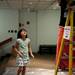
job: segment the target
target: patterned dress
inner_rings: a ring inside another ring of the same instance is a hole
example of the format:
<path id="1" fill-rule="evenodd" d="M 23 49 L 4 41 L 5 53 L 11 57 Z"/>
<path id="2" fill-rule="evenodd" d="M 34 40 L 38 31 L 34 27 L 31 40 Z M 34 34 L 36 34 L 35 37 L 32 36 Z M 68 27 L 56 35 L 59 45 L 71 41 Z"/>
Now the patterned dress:
<path id="1" fill-rule="evenodd" d="M 21 54 L 24 56 L 21 57 L 18 55 L 17 54 L 16 61 L 17 66 L 25 66 L 29 61 L 28 46 L 28 45 L 30 41 L 30 39 L 28 38 L 24 39 L 26 40 L 18 39 L 17 38 L 17 42 L 19 45 L 19 51 L 23 53 Z"/>

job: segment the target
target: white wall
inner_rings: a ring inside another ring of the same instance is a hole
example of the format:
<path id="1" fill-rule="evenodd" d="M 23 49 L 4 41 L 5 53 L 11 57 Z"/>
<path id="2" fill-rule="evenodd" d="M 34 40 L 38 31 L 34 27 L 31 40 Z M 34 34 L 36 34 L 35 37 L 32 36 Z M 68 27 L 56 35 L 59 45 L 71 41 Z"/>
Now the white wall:
<path id="1" fill-rule="evenodd" d="M 31 39 L 31 43 L 33 52 L 37 52 L 37 26 L 36 22 L 37 24 L 36 18 L 37 20 L 36 13 L 37 12 L 31 12 L 21 11 L 20 14 L 20 22 L 23 23 L 25 28 L 27 29 L 29 38 Z M 25 23 L 28 21 L 30 21 L 30 24 L 28 25 Z"/>
<path id="2" fill-rule="evenodd" d="M 40 11 L 36 12 L 38 13 L 34 12 L 29 12 L 21 11 L 20 16 L 20 21 L 25 24 L 25 27 L 28 31 L 29 36 L 31 39 L 33 52 L 38 52 L 39 45 L 41 44 L 45 44 L 56 45 L 57 34 L 59 22 L 60 16 L 60 10 L 49 10 L 45 11 L 47 10 L 44 10 Z M 26 21 L 30 21 L 30 24 L 28 25 L 27 26 Z"/>
<path id="3" fill-rule="evenodd" d="M 8 30 L 18 30 L 18 11 L 16 10 L 4 9 L 0 9 L 0 37 L 6 37 L 4 36 L 8 37 L 6 36 L 12 36 L 14 40 L 16 38 L 16 34 L 14 33 L 8 33 Z M 0 40 L 1 40 L 1 39 L 0 38 Z"/>
<path id="4" fill-rule="evenodd" d="M 57 34 L 58 27 L 59 23 L 60 15 L 60 10 L 49 10 L 45 11 L 47 10 L 38 11 L 37 13 L 35 12 L 30 12 L 30 13 L 25 11 L 21 11 L 19 15 L 18 10 L 0 9 L 0 36 L 4 36 L 2 35 L 7 36 L 7 35 L 9 36 L 13 36 L 11 37 L 16 38 L 16 34 L 14 33 L 8 33 L 8 30 L 17 29 L 18 31 L 18 25 L 19 21 L 24 24 L 24 26 L 28 31 L 28 35 L 31 40 L 31 41 L 33 52 L 37 52 L 38 50 L 39 45 L 42 44 L 52 44 L 50 45 L 54 44 L 54 45 L 56 44 Z M 27 26 L 26 21 L 30 21 L 30 24 L 28 25 Z"/>
<path id="5" fill-rule="evenodd" d="M 37 33 L 38 37 L 38 45 L 43 44 L 56 45 L 57 35 L 58 27 L 60 19 L 60 10 L 48 10 L 46 11 L 39 11 L 38 14 L 38 35 Z"/>
<path id="6" fill-rule="evenodd" d="M 8 33 L 8 30 L 11 30 L 9 31 L 14 30 L 18 30 L 18 11 L 17 10 L 5 9 L 0 9 L 0 42 L 6 39 L 11 36 L 13 39 L 16 39 L 17 33 Z M 8 43 L 10 44 L 8 44 L 4 46 L 0 49 L 0 57 L 2 54 L 2 56 L 6 54 L 6 53 L 10 53 L 11 52 L 12 44 Z"/>

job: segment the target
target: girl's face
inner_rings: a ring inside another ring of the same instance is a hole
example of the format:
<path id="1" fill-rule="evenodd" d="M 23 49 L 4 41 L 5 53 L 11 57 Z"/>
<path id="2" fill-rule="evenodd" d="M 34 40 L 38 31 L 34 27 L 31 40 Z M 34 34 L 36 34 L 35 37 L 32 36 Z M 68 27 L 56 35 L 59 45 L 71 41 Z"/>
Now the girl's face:
<path id="1" fill-rule="evenodd" d="M 22 29 L 21 34 L 22 38 L 25 38 L 27 34 L 27 32 L 23 30 Z"/>

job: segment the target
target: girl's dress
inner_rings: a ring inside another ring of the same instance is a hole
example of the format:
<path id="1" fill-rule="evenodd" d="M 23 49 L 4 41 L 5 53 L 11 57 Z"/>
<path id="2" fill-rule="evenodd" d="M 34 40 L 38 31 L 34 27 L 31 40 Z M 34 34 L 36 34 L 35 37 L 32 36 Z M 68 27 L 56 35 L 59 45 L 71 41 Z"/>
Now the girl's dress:
<path id="1" fill-rule="evenodd" d="M 23 53 L 21 54 L 24 56 L 21 57 L 18 55 L 17 54 L 16 61 L 17 66 L 25 66 L 29 61 L 28 46 L 28 45 L 30 41 L 30 39 L 28 38 L 24 39 L 26 40 L 18 39 L 17 38 L 17 42 L 19 45 L 19 51 Z"/>

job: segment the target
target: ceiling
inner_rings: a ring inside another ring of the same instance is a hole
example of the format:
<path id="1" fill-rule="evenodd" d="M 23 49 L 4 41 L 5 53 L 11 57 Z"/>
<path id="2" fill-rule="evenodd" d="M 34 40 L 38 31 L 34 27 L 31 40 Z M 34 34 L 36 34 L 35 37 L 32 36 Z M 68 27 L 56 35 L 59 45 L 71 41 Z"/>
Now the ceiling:
<path id="1" fill-rule="evenodd" d="M 33 10 L 42 10 L 51 9 L 52 7 L 52 6 L 56 8 L 56 6 L 59 6 L 56 4 L 58 3 L 57 0 L 0 0 L 0 8 L 5 8 L 9 9 L 7 8 L 12 9 L 18 9 L 22 10 L 20 9 Z M 57 5 L 55 6 L 53 5 Z"/>

